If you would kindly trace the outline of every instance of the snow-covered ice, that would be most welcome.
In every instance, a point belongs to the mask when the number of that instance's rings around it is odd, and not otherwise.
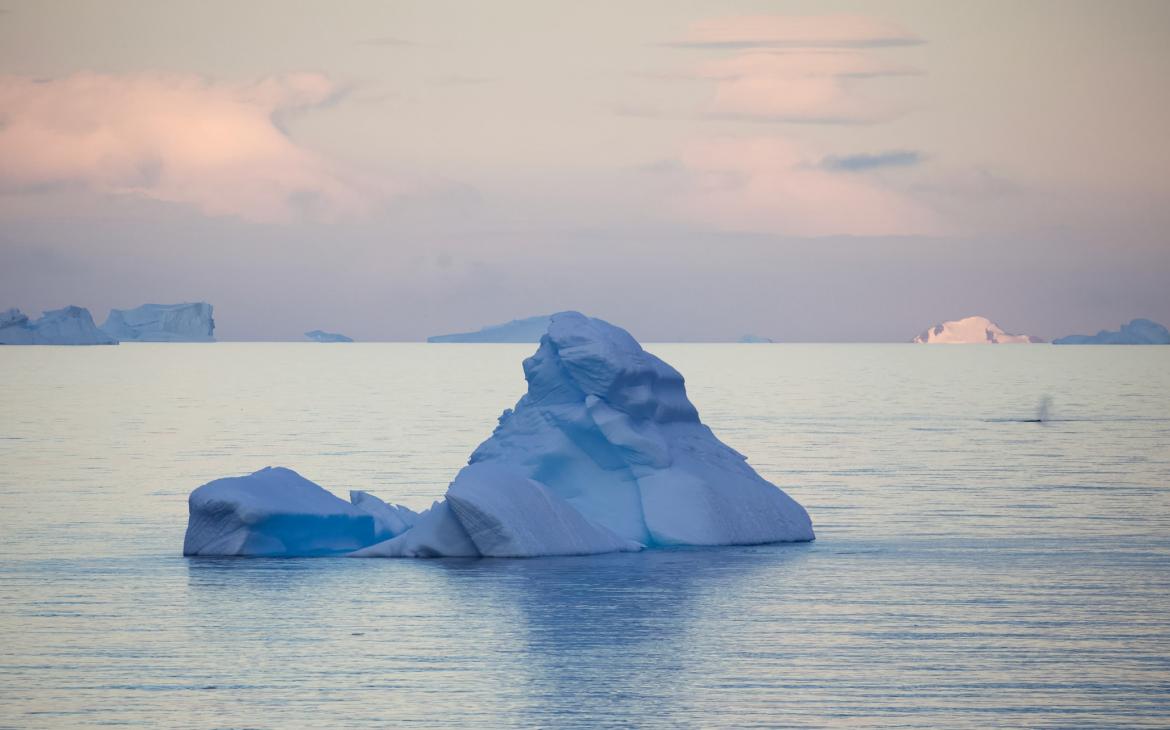
[[[305,337],[316,342],[327,343],[346,343],[353,342],[353,339],[343,334],[328,332],[320,330],[312,330],[304,333]]]
[[[546,555],[579,555],[642,550],[642,544],[619,537],[609,530],[590,521],[544,485],[529,478],[513,467],[492,462],[480,462],[464,467],[447,491],[446,499],[481,555],[496,557],[529,557]]]
[[[1032,336],[1007,333],[998,325],[985,317],[979,316],[971,316],[957,320],[942,322],[921,333],[913,339],[913,343],[922,344],[1013,344],[1042,343],[1042,339]]]
[[[318,485],[287,468],[269,467],[246,476],[217,479],[194,490],[189,497],[189,521],[183,548],[184,556],[313,556],[345,554],[371,544],[376,540],[375,518],[368,512],[337,497]]]
[[[61,309],[45,311],[42,317],[33,321],[16,308],[0,313],[0,344],[15,345],[102,345],[117,344],[118,340],[97,328],[88,309],[76,306],[68,306]]]
[[[522,557],[603,553],[658,546],[754,544],[815,539],[810,519],[801,505],[755,472],[743,456],[715,438],[687,397],[683,378],[674,368],[644,350],[625,330],[572,311],[554,315],[536,353],[522,363],[529,390],[514,407],[503,412],[494,433],[476,449],[449,487],[445,499],[419,515],[362,492],[351,493],[352,506],[285,469],[274,486],[258,478],[272,469],[239,479],[215,481],[192,494],[190,532],[240,555],[257,546],[272,555],[282,544],[302,555],[315,510],[329,508],[320,516],[351,515],[354,509],[377,519],[365,542],[352,548],[356,557],[445,557],[468,556]],[[228,494],[256,495],[243,506],[207,507],[210,497],[218,497],[223,482],[233,485]],[[336,533],[326,536],[327,553],[356,535],[342,529],[344,520],[328,523]],[[286,526],[297,531],[296,539],[286,541],[278,532]],[[297,519],[269,520],[266,515],[293,513]],[[283,500],[295,496],[299,501],[285,509]],[[240,514],[265,516],[245,521]],[[280,485],[295,480],[295,490]]]
[[[1138,318],[1120,326],[1118,331],[1102,330],[1095,335],[1071,335],[1053,340],[1053,344],[1061,345],[1072,344],[1118,344],[1123,345],[1170,344],[1170,332],[1166,327],[1151,320]]]
[[[372,494],[359,490],[350,490],[350,501],[355,507],[371,515],[375,519],[376,540],[384,540],[400,535],[412,527],[418,521],[420,514],[404,506],[395,504],[388,504]]]
[[[413,527],[397,537],[378,543],[352,553],[352,557],[418,557],[423,558],[446,557],[480,557],[479,551],[447,502],[437,502],[430,508],[422,513]]]
[[[132,309],[112,309],[102,327],[105,332],[122,341],[161,342],[214,342],[213,306],[204,302],[174,304],[145,304]]]

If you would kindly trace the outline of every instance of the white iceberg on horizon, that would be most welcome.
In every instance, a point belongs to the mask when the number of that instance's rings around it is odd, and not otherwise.
[[[1020,335],[1007,333],[997,324],[982,316],[971,316],[957,320],[942,322],[921,333],[911,341],[917,344],[1014,344],[1043,343],[1042,339],[1028,335]]]
[[[103,331],[122,341],[157,342],[215,342],[214,331],[213,306],[205,302],[172,304],[146,304],[130,309],[112,309],[102,327]]]
[[[118,345],[118,340],[95,326],[91,315],[85,307],[69,306],[60,309],[45,311],[42,317],[34,321],[15,308],[0,313],[0,345]]]
[[[304,333],[305,337],[310,340],[321,343],[353,343],[353,339],[343,334],[328,332],[320,330],[312,330]]]
[[[404,531],[370,528],[369,541],[352,549],[354,557],[524,557],[591,554],[680,545],[735,545],[814,540],[811,521],[803,507],[777,487],[758,475],[742,455],[716,439],[687,398],[683,378],[674,368],[647,352],[623,329],[572,311],[554,315],[536,353],[523,362],[529,392],[501,416],[496,430],[476,450],[448,488],[446,499],[419,515]],[[286,509],[276,488],[255,479],[257,475],[210,483],[191,494],[192,524],[224,521],[229,528],[199,527],[197,534],[238,533],[241,520],[234,509],[208,510],[205,490],[221,482],[232,481],[234,488],[257,488],[263,514],[283,514],[297,530],[312,524],[316,502],[300,502]],[[356,536],[342,523],[329,525],[328,545],[337,546]],[[299,533],[296,540],[283,541],[266,527],[264,534],[295,549],[322,549]],[[380,515],[385,504],[370,495],[352,500],[361,510]],[[339,499],[324,500],[319,504],[349,515],[351,505]],[[251,543],[233,538],[218,542],[238,554]],[[274,542],[255,539],[254,543],[270,551]],[[297,482],[297,494],[312,490]],[[376,542],[374,533],[394,535]],[[279,527],[280,521],[258,520]]]

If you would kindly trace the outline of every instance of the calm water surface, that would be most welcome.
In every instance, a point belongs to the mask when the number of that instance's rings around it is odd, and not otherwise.
[[[1170,722],[1170,347],[920,347],[896,345],[650,345],[685,374],[692,399],[717,434],[810,509],[820,539],[811,544],[530,560],[183,559],[187,492],[211,478],[287,465],[340,494],[357,487],[420,509],[432,501],[524,388],[519,361],[535,348],[525,345],[221,344],[0,349],[0,726],[368,727],[664,726],[1166,727]],[[1046,396],[1050,422],[1028,424]]]

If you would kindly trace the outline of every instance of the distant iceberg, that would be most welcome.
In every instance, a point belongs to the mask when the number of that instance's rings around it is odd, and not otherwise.
[[[267,469],[247,477],[217,480],[195,490],[191,496],[186,554],[283,555],[351,554],[356,557],[524,557],[595,554],[661,546],[753,544],[814,540],[813,524],[803,507],[748,466],[745,457],[716,439],[687,398],[681,374],[643,349],[625,330],[571,311],[553,315],[537,352],[523,362],[528,391],[513,408],[504,411],[492,436],[480,445],[450,485],[445,498],[419,515],[357,491],[349,504],[286,469]],[[362,515],[380,520],[367,530]]]
[[[472,332],[449,334],[427,337],[427,343],[538,343],[549,327],[550,316],[542,315],[495,325],[486,326],[478,331]]]
[[[1028,335],[1008,334],[997,324],[982,316],[972,316],[958,320],[942,322],[916,336],[912,342],[920,344],[1008,344],[1043,343],[1042,339]]]
[[[1130,323],[1121,325],[1118,331],[1101,330],[1095,335],[1071,335],[1053,340],[1053,344],[1062,345],[1072,344],[1117,345],[1163,345],[1170,344],[1170,331],[1165,327],[1148,319],[1133,319]]]
[[[132,309],[112,309],[101,328],[110,335],[123,341],[156,342],[214,342],[213,306],[205,302],[164,305],[156,304],[145,304]]]
[[[32,321],[18,309],[10,309],[0,314],[0,345],[107,345],[118,344],[118,340],[97,328],[88,310],[82,307],[68,306],[61,309],[45,311],[40,319]]]
[[[775,341],[769,338],[750,334],[745,334],[739,338],[738,342],[746,344],[761,344],[772,343]]]
[[[320,330],[313,330],[304,333],[307,338],[316,342],[327,343],[346,343],[353,342],[353,339],[343,334],[327,332]]]

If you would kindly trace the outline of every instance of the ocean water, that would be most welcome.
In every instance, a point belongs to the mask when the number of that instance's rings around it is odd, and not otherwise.
[[[686,375],[690,396],[714,432],[810,509],[819,537],[815,543],[533,560],[186,559],[180,555],[188,491],[206,481],[271,465],[287,465],[340,494],[357,487],[420,509],[430,503],[524,388],[520,363],[532,345],[220,344],[0,349],[0,727],[663,727],[830,726],[991,727],[1165,727],[1170,725],[1170,347],[925,347],[905,345],[648,345]]]

